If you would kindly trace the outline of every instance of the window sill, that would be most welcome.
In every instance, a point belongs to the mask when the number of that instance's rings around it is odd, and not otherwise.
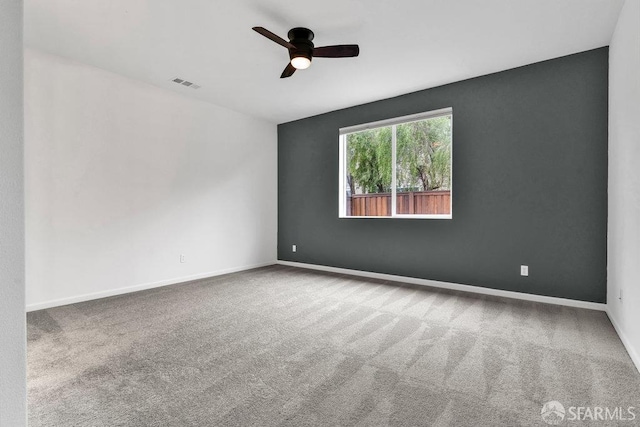
[[[340,219],[394,219],[409,219],[413,220],[418,219],[426,219],[445,220],[452,219],[452,214],[445,214],[423,215],[404,215],[400,214],[393,216],[339,216]]]

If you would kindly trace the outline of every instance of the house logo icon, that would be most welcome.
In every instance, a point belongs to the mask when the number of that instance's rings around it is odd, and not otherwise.
[[[558,425],[564,420],[565,416],[565,409],[561,403],[557,401],[549,401],[543,405],[541,412],[541,416],[543,421],[550,425]]]

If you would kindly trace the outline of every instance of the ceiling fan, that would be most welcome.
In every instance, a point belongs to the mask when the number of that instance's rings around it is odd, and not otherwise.
[[[312,41],[314,37],[314,33],[310,30],[306,28],[298,27],[291,29],[288,33],[289,42],[277,35],[262,27],[252,27],[256,32],[288,49],[290,60],[280,77],[285,78],[290,77],[298,69],[305,69],[310,66],[313,57],[337,58],[346,57],[355,57],[359,55],[359,46],[355,44],[315,47]]]

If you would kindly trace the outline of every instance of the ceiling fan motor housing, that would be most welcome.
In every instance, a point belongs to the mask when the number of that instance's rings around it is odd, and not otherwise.
[[[305,57],[311,61],[312,59],[314,45],[312,41],[314,37],[314,33],[309,29],[301,27],[292,28],[288,33],[288,38],[290,39],[290,43],[294,45],[296,49],[289,49],[290,60],[296,57]]]

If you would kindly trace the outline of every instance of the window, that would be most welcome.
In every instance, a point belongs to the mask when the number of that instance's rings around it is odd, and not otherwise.
[[[450,219],[452,215],[452,108],[434,111],[340,129],[340,217],[377,217]]]

